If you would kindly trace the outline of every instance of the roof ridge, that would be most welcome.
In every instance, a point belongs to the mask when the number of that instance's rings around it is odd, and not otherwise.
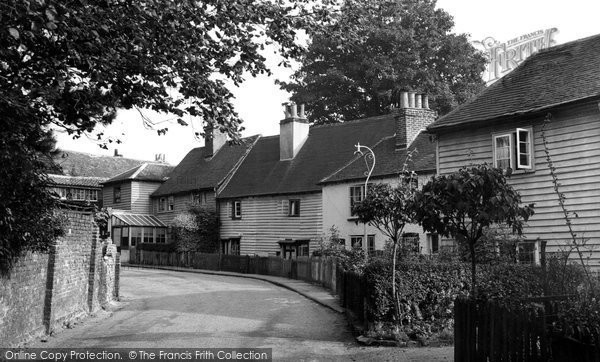
[[[341,122],[332,123],[328,123],[316,125],[312,125],[311,129],[334,127],[359,123],[364,123],[378,120],[387,116],[393,116],[393,110],[392,112],[384,114],[373,116],[368,117],[349,120]]]
[[[144,163],[138,167],[137,171],[136,171],[128,178],[131,179],[135,179],[141,171],[143,171],[148,165],[148,163],[146,162]]]
[[[241,165],[254,147],[262,137],[261,135],[257,135],[256,139],[246,149],[246,151],[233,166],[225,176],[217,183],[216,188],[216,193],[218,197],[219,190],[223,190],[231,179],[235,174]]]

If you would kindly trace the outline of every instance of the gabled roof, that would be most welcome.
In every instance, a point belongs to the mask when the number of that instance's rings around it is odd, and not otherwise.
[[[61,173],[70,176],[85,176],[110,178],[143,163],[144,161],[120,157],[94,155],[86,153],[66,150],[61,150],[54,158],[54,162],[62,169],[54,173]]]
[[[174,167],[170,165],[162,163],[156,163],[146,162],[111,178],[102,184],[107,184],[129,180],[141,181],[156,182],[161,182],[166,180]]]
[[[76,176],[68,176],[62,175],[50,174],[49,177],[54,185],[66,186],[83,187],[97,188],[101,188],[100,184],[109,178],[103,177],[98,177]]]
[[[531,56],[511,72],[484,90],[470,102],[459,107],[436,121],[429,126],[428,130],[435,132],[469,123],[481,122],[502,117],[514,116],[543,110],[555,106],[600,96],[600,35],[593,36],[545,49]]]
[[[336,124],[311,127],[308,138],[294,159],[280,161],[279,142],[279,136],[272,136],[260,138],[257,142],[227,185],[218,197],[227,198],[261,195],[268,195],[313,192],[319,192],[321,188],[318,184],[320,180],[338,169],[352,158],[356,149],[355,145],[359,142],[364,145],[371,146],[383,138],[395,134],[395,122],[393,113],[381,116],[373,117],[360,120]]]
[[[209,157],[209,150],[204,147],[192,149],[172,172],[169,179],[158,188],[151,196],[157,196],[170,195],[204,189],[215,189],[226,179],[256,142],[259,136],[251,136],[253,137],[242,138],[239,144],[231,144],[227,143],[220,148],[214,156]]]
[[[375,145],[372,149],[375,156],[375,166],[371,175],[371,178],[383,177],[388,176],[397,175],[402,171],[404,163],[407,161],[408,152],[414,151],[411,158],[407,163],[407,170],[419,173],[426,172],[435,172],[436,168],[436,153],[435,145],[430,139],[430,135],[425,132],[421,132],[411,144],[409,148],[396,150],[396,140],[394,136],[390,136],[383,139]],[[334,173],[321,180],[322,184],[329,183],[365,179],[365,173],[367,170],[363,156],[356,156],[350,162]]]

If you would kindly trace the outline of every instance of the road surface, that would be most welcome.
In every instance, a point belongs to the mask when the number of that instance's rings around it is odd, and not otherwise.
[[[446,361],[451,353],[443,349],[404,350],[396,348],[367,348],[356,345],[343,316],[311,301],[294,292],[259,280],[213,275],[144,269],[123,269],[121,280],[121,306],[110,316],[102,316],[90,319],[70,329],[64,329],[44,342],[37,342],[27,347],[66,347],[165,348],[174,347],[197,348],[273,348],[274,360],[335,360]],[[422,355],[427,351],[434,351],[429,355]]]

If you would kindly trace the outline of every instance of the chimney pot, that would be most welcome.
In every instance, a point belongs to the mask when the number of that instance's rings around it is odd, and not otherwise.
[[[291,106],[291,117],[293,118],[297,118],[297,105],[294,103],[292,103]]]
[[[299,109],[299,117],[301,118],[305,118],[305,106],[304,104],[300,104]]]
[[[422,101],[423,105],[422,103],[423,108],[428,109],[429,109],[428,95],[427,94],[423,94],[423,99]]]
[[[400,108],[408,108],[408,92],[404,91],[401,92],[400,104]]]
[[[409,104],[408,107],[410,108],[414,108],[415,106],[415,93],[411,92],[409,92],[408,95]]]
[[[422,108],[422,98],[421,94],[416,94],[415,97],[415,108]]]

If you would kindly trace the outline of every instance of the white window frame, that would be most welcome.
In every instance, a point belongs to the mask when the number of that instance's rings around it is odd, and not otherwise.
[[[517,169],[532,169],[533,159],[533,148],[532,142],[533,144],[532,129],[530,128],[516,128],[516,153]],[[525,142],[527,146],[527,151],[525,154],[529,157],[527,157],[529,165],[525,165],[521,164],[521,154],[522,156],[520,145],[522,141],[520,138],[520,132],[527,132],[527,138]]]
[[[232,218],[237,219],[241,219],[242,217],[242,204],[241,200],[236,200],[232,201]]]
[[[503,138],[508,137],[510,150],[509,155],[509,167],[514,171],[528,172],[535,170],[534,147],[534,142],[533,129],[530,127],[521,127],[505,131],[492,134],[492,150],[493,166],[498,168],[497,149],[497,145],[496,140],[499,138]],[[521,142],[525,142],[527,145],[527,151],[522,153],[520,147]],[[527,156],[528,164],[521,163],[521,157],[524,153]],[[525,132],[527,133],[527,139],[522,141],[520,133]]]
[[[168,196],[167,207],[168,211],[173,211],[174,209],[174,197],[175,196],[172,195]]]
[[[493,137],[493,145],[492,143],[493,150],[493,163],[494,167],[499,168],[497,154],[498,154],[497,149],[497,139],[502,138],[507,138],[508,136],[509,142],[509,167],[514,170],[514,164],[513,159],[514,161],[513,151],[514,147],[513,144],[513,140],[512,133],[508,133],[494,134]]]

